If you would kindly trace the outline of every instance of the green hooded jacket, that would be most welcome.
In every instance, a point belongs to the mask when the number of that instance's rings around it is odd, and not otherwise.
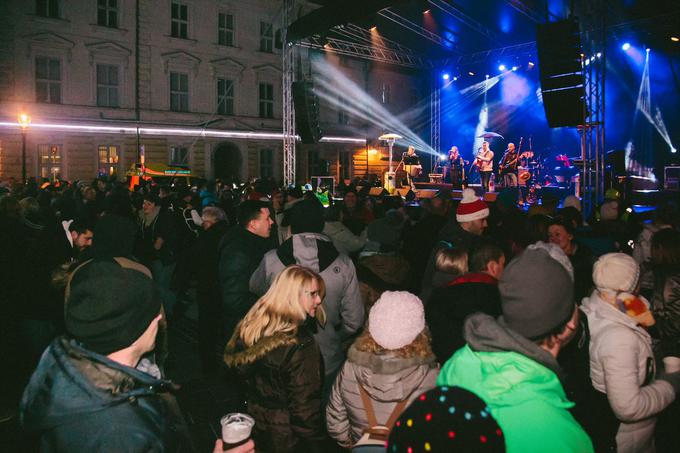
[[[477,314],[470,317],[465,325],[467,345],[456,352],[445,364],[438,377],[437,386],[458,386],[473,392],[485,401],[505,435],[507,453],[549,452],[553,453],[570,452],[586,453],[593,452],[591,440],[569,411],[574,404],[568,400],[556,372],[536,360],[545,358],[537,346],[508,329],[488,315]],[[476,332],[481,332],[480,337],[474,338]]]

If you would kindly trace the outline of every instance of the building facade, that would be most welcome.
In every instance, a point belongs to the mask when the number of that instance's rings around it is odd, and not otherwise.
[[[272,176],[280,181],[282,173],[281,1],[246,0],[6,0],[0,8],[0,16],[6,21],[0,28],[0,179],[22,176],[24,142],[26,175],[42,178],[82,179],[114,174],[121,178],[140,158],[140,148],[147,163],[182,166],[205,178],[241,179]],[[404,111],[426,93],[418,88],[422,81],[418,74],[395,67],[336,55],[327,57],[363,89],[395,112]],[[347,179],[365,173],[360,156],[369,155],[367,146],[352,142],[297,146],[297,178],[300,182],[318,173]],[[351,116],[345,108],[320,102],[320,119],[325,135],[372,139],[383,132],[380,124]],[[310,59],[317,50],[299,49],[298,74],[314,79]],[[32,122],[22,131],[16,120],[21,112],[30,116]],[[299,15],[317,7],[313,3],[299,2]],[[417,87],[415,91],[399,89],[404,86]]]

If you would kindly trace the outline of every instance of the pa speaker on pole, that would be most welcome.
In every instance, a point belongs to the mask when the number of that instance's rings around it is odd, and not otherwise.
[[[584,117],[584,100],[585,96],[583,70],[581,60],[581,45],[579,25],[577,18],[572,18],[564,20],[537,25],[537,43],[542,99],[549,127],[577,126],[583,123]]]
[[[322,132],[319,125],[319,110],[318,99],[313,90],[313,83],[309,81],[298,81],[292,83],[292,91],[295,114],[296,132],[301,138],[302,143],[307,144],[312,144],[318,142],[322,136]]]

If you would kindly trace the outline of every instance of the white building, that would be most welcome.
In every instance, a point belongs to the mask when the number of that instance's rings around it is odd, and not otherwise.
[[[22,176],[22,135],[16,119],[21,112],[30,115],[32,123],[25,130],[27,176],[45,177],[57,175],[64,179],[83,179],[114,172],[120,177],[138,160],[138,126],[146,162],[187,166],[196,174],[210,178],[234,176],[242,180],[268,175],[282,179],[282,122],[280,29],[282,1],[260,0],[4,0],[0,6],[0,51],[0,179]],[[426,90],[418,89],[419,77],[400,68],[336,55],[332,56],[342,70],[376,98],[382,97],[390,111],[401,112],[413,104]],[[330,175],[345,178],[366,173],[365,145],[346,143],[324,143],[315,145],[298,145],[297,172],[298,181],[325,171],[323,161],[327,161]],[[366,124],[322,103],[320,117],[325,135],[365,138],[377,137],[381,131],[379,125]],[[301,49],[302,72],[309,74],[309,50]],[[300,11],[308,11],[317,5],[300,1]]]

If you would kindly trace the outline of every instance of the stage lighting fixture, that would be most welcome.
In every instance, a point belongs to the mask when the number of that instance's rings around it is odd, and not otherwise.
[[[486,74],[485,77],[487,79],[489,79],[489,74]]]
[[[673,42],[678,42],[680,41],[680,37],[674,36],[672,36],[671,39]]]
[[[423,10],[423,14],[428,14],[430,13],[430,9],[426,9],[424,12]]]
[[[501,71],[501,72],[506,70],[506,66],[504,64],[500,64],[502,65],[499,65],[498,70]]]
[[[518,66],[513,66],[512,69],[512,71],[516,71],[518,70]]]
[[[455,75],[453,78],[453,81],[457,81],[458,79],[457,75],[456,77]]]
[[[588,66],[590,63],[590,59],[585,59],[584,64],[586,66]]]
[[[443,80],[448,81],[450,77],[451,76],[447,73],[443,73],[442,76]]]
[[[601,58],[602,54],[603,53],[599,52],[596,54],[597,58]]]
[[[447,160],[447,157],[449,157],[445,154],[440,154],[439,159],[441,160],[439,161],[443,161]]]
[[[370,27],[369,31],[370,30],[371,31],[375,31],[377,30],[377,26],[373,25],[375,26]]]
[[[467,73],[471,76],[474,76],[475,75],[474,72],[470,71]]]
[[[630,49],[631,46],[630,43],[627,42],[625,43],[621,46],[622,50],[626,51]]]
[[[649,53],[651,49],[650,48],[646,48],[646,52]]]
[[[674,147],[672,147],[670,151],[672,153],[676,153],[677,151],[678,150]]]
[[[528,65],[531,69],[534,65],[535,64],[531,61],[530,62],[529,60]]]

